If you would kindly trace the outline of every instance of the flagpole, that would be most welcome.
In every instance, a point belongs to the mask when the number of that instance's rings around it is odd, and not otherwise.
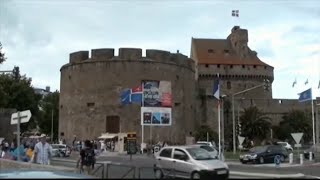
[[[313,135],[313,143],[315,146],[315,126],[314,111],[314,107],[312,95],[312,88],[311,90],[311,98],[312,112],[312,121]]]
[[[219,152],[218,150],[219,154],[218,152],[219,158],[220,160],[221,158],[221,134],[220,136],[221,131],[220,118],[220,98],[218,101],[218,135],[219,141],[218,139],[218,144]]]

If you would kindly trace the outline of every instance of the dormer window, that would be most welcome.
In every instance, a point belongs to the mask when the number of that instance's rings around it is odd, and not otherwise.
[[[212,49],[208,49],[208,53],[214,53],[214,50]]]

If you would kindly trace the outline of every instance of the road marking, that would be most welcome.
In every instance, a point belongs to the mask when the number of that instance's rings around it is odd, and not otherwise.
[[[264,177],[271,178],[277,177],[278,178],[300,178],[305,177],[305,175],[301,173],[293,174],[274,174],[258,173],[243,172],[237,171],[230,171],[230,175],[234,175],[247,176]]]
[[[320,179],[320,177],[316,176],[314,176],[306,175],[307,179],[308,178]]]

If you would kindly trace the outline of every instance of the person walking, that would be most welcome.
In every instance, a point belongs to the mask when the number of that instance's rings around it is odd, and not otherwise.
[[[93,144],[88,140],[87,139],[84,143],[84,148],[80,150],[80,155],[79,159],[77,163],[77,167],[78,169],[80,163],[80,173],[83,172],[86,174],[90,175],[92,169],[94,169],[94,165],[96,161],[95,158],[95,153],[93,148]]]
[[[46,136],[42,135],[40,138],[40,142],[39,142],[35,145],[34,152],[34,159],[35,163],[47,165],[51,164],[50,163],[50,159],[52,156],[52,147],[46,140]]]

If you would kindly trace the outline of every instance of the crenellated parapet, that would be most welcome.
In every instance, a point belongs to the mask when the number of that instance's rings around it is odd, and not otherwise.
[[[152,49],[146,49],[146,56],[142,56],[142,49],[138,48],[119,48],[118,56],[115,56],[115,49],[111,48],[103,48],[101,49],[91,49],[91,57],[89,57],[89,51],[80,51],[71,53],[70,56],[69,62],[66,66],[75,64],[80,63],[85,63],[95,61],[139,61],[143,62],[145,61],[159,63],[164,63],[176,65],[188,68],[194,71],[195,68],[193,60],[182,54],[178,53],[171,53],[167,51]]]

